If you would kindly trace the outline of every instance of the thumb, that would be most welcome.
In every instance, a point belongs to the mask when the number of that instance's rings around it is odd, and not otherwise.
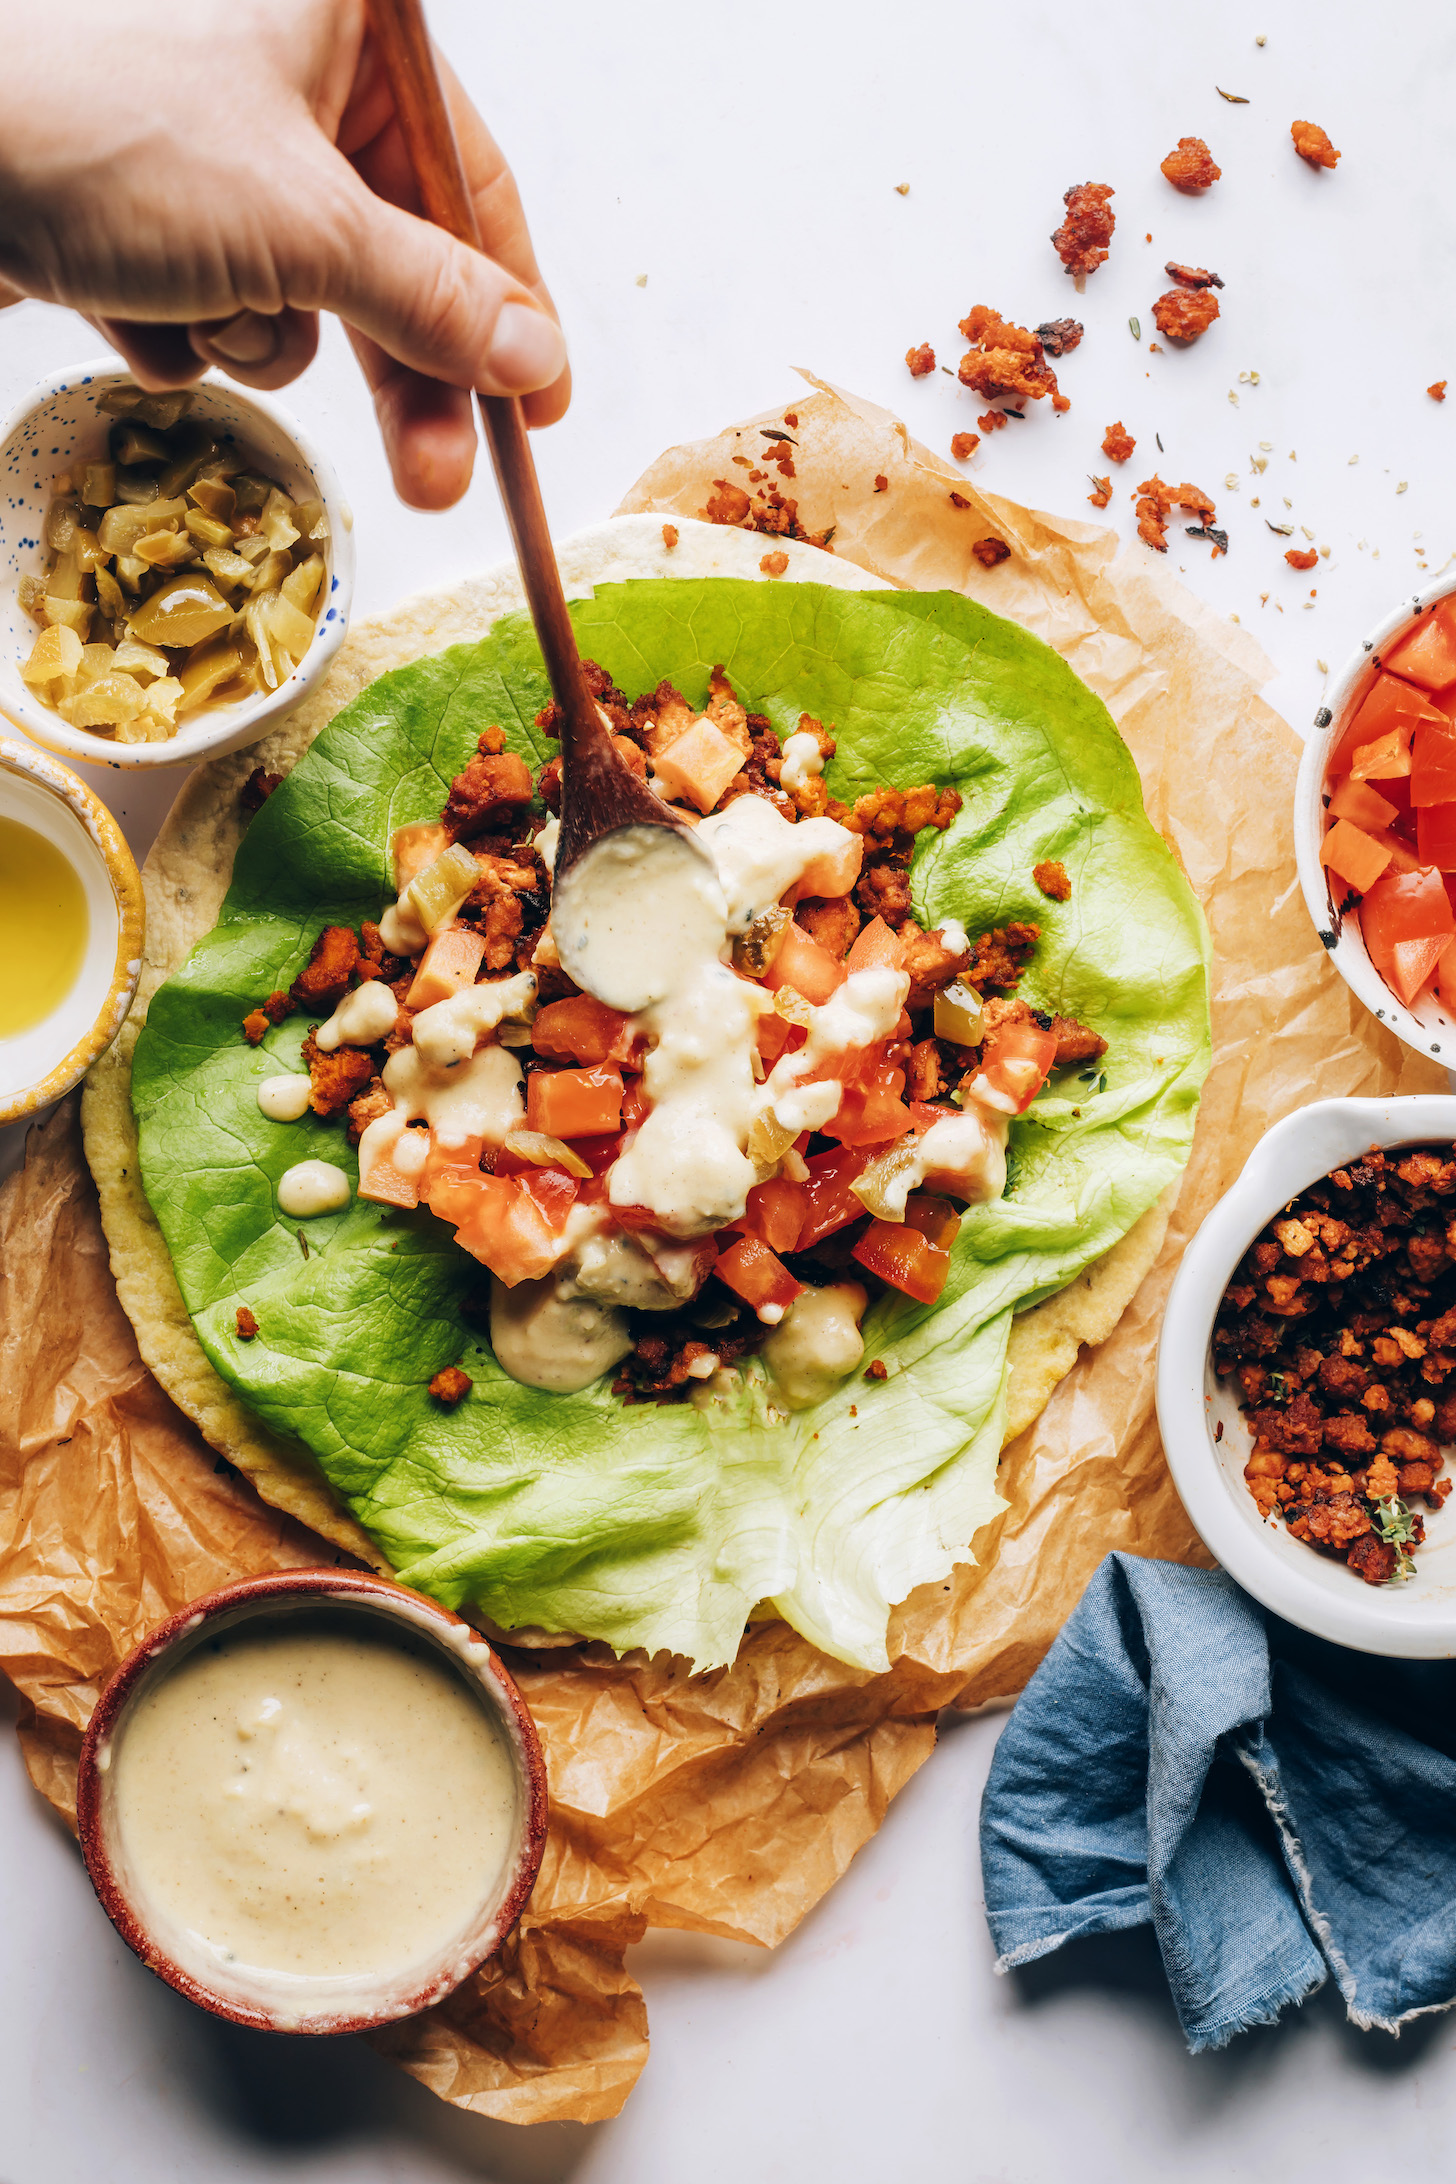
[[[317,293],[306,298],[294,292],[289,301],[331,311],[409,369],[454,386],[489,394],[521,395],[552,386],[566,370],[566,343],[559,327],[524,284],[498,264],[434,226],[374,195],[341,159],[346,177],[337,211],[323,240],[323,256],[316,273]]]

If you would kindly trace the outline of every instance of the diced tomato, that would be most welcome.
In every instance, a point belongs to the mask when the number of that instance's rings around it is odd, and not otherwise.
[[[984,1043],[978,1075],[986,1079],[991,1088],[1014,1101],[1017,1113],[1024,1112],[1040,1091],[1052,1068],[1056,1051],[1056,1037],[1029,1019],[998,1024]]]
[[[619,1069],[601,1063],[595,1067],[532,1071],[527,1080],[527,1129],[566,1140],[612,1133],[619,1127],[624,1083]]]
[[[604,1175],[620,1155],[623,1143],[623,1132],[617,1131],[609,1134],[578,1137],[572,1141],[572,1149],[592,1170],[594,1176]]]
[[[1406,678],[1426,691],[1446,691],[1456,684],[1456,632],[1449,603],[1444,601],[1424,615],[1391,646],[1382,649],[1382,666],[1392,673]]]
[[[790,923],[780,951],[761,982],[767,989],[775,992],[786,986],[793,988],[812,1004],[821,1006],[846,979],[845,966],[818,943],[797,923]]]
[[[785,1178],[772,1178],[751,1188],[747,1195],[745,1214],[727,1226],[730,1230],[756,1236],[777,1253],[796,1250],[808,1203],[805,1186]]]
[[[576,1197],[575,1183],[558,1170],[538,1170],[530,1175],[502,1176],[477,1174],[473,1183],[432,1187],[429,1198],[431,1210],[456,1226],[457,1241],[508,1286],[545,1275],[560,1257],[566,1221]]]
[[[863,861],[864,841],[862,836],[847,831],[845,837],[813,857],[805,867],[799,879],[790,890],[787,899],[793,902],[814,898],[837,898],[848,894],[860,876]]]
[[[1436,990],[1442,1004],[1448,1009],[1456,1013],[1456,940],[1447,943],[1438,962],[1436,977]]]
[[[809,1249],[828,1235],[862,1217],[866,1208],[849,1187],[869,1163],[870,1153],[857,1147],[842,1146],[839,1150],[815,1155],[807,1160],[808,1180],[804,1185],[806,1208],[797,1247],[801,1251]]]
[[[932,1245],[918,1227],[875,1220],[855,1245],[851,1256],[886,1283],[923,1303],[934,1303],[942,1292],[950,1265],[950,1253]]]
[[[1442,871],[1456,870],[1456,805],[1439,805],[1417,811],[1417,848],[1420,864],[1438,867]]]
[[[1456,726],[1445,722],[1423,722],[1416,727],[1412,745],[1411,803],[1417,810],[1456,800]]]
[[[848,953],[845,966],[850,973],[880,965],[886,965],[895,970],[903,969],[906,945],[900,936],[878,916],[861,930]]]
[[[849,1146],[880,1145],[906,1134],[913,1126],[910,1111],[901,1100],[906,1072],[882,1063],[870,1078],[846,1082],[837,1114],[823,1125],[823,1134]]]
[[[1395,675],[1380,673],[1344,731],[1329,764],[1331,777],[1349,772],[1356,748],[1372,743],[1393,730],[1404,730],[1407,741],[1422,721],[1438,721],[1443,717],[1435,712],[1424,693]]]
[[[777,1319],[803,1290],[774,1252],[756,1236],[743,1235],[718,1257],[714,1269],[717,1276],[759,1314],[769,1310]]]
[[[1391,853],[1369,834],[1341,817],[1324,836],[1319,860],[1358,893],[1363,894],[1384,873],[1391,861]]]
[[[630,1079],[625,1083],[620,1120],[625,1130],[639,1129],[650,1110],[651,1104],[645,1092],[642,1079],[638,1076]]]
[[[804,1035],[801,1029],[776,1013],[765,1012],[759,1016],[756,1031],[756,1041],[760,1057],[767,1068],[771,1068],[795,1038],[801,1043]]]
[[[713,1269],[718,1256],[718,1245],[713,1237],[683,1240],[647,1229],[638,1234],[638,1242],[651,1258],[666,1282],[677,1294],[686,1298],[696,1295]]]
[[[1347,776],[1336,785],[1327,807],[1332,819],[1344,819],[1370,833],[1388,827],[1398,816],[1398,807],[1366,782],[1355,781]]]
[[[396,892],[401,893],[420,872],[446,849],[449,840],[441,823],[427,821],[404,826],[395,831],[391,843]]]
[[[1408,1007],[1428,980],[1456,930],[1456,914],[1438,871],[1422,870],[1410,875],[1394,875],[1381,880],[1366,894],[1360,908],[1360,929],[1371,961]]]
[[[357,1191],[358,1198],[369,1202],[413,1209],[419,1202],[418,1179],[404,1175],[387,1155],[381,1155],[369,1161],[367,1169],[361,1159]]]
[[[1412,872],[1420,869],[1421,861],[1416,851],[1413,838],[1392,829],[1382,829],[1373,833],[1371,838],[1388,852],[1391,860],[1387,870],[1387,876]]]
[[[549,1004],[540,1010],[532,1027],[532,1042],[537,1054],[546,1058],[572,1060],[591,1066],[607,1062],[629,1063],[640,1056],[642,1042],[635,1038],[628,1018],[584,993]]]
[[[1352,754],[1351,775],[1355,780],[1384,779],[1408,776],[1411,771],[1411,749],[1412,730],[1408,726],[1395,728],[1366,744],[1357,746]]]
[[[437,934],[427,946],[407,996],[407,1007],[417,1011],[446,999],[474,983],[487,944],[482,934],[466,926],[449,926]]]
[[[445,1150],[433,1145],[418,1183],[419,1199],[442,1219],[452,1222],[462,1219],[473,1201],[474,1186],[481,1174],[480,1162],[484,1140],[471,1140],[464,1146]],[[457,1212],[450,1209],[458,1204],[463,1210]]]
[[[929,1243],[938,1250],[949,1251],[961,1227],[963,1217],[946,1197],[923,1193],[912,1193],[907,1199],[905,1210],[905,1224],[920,1231]]]

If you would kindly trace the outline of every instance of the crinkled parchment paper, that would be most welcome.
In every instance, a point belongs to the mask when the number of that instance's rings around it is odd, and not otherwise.
[[[1272,1121],[1312,1097],[1443,1089],[1444,1075],[1406,1050],[1360,1008],[1324,959],[1295,886],[1289,821],[1298,745],[1257,693],[1268,667],[1254,642],[1176,587],[1140,545],[1120,551],[1110,532],[979,494],[879,412],[823,388],[780,411],[659,459],[623,507],[700,516],[719,478],[740,484],[767,446],[758,425],[794,431],[794,478],[770,475],[810,533],[834,526],[833,549],[899,586],[960,589],[1046,637],[1109,705],[1139,764],[1149,811],[1182,857],[1214,933],[1214,1058],[1186,1182],[1159,1258],[1111,1335],[1076,1361],[1036,1424],[1005,1452],[1000,1483],[1010,1507],[974,1541],[978,1563],[905,1602],[892,1628],[890,1673],[871,1677],[825,1659],[779,1622],[754,1624],[733,1667],[696,1678],[592,1649],[510,1654],[547,1746],[554,1816],[547,1856],[529,1910],[498,1961],[437,2009],[392,2030],[377,2043],[443,2097],[514,2122],[613,2115],[647,2059],[646,2010],[623,1954],[651,1923],[774,1944],[794,1927],[878,1826],[890,1800],[933,1750],[935,1711],[1017,1692],[1107,1550],[1201,1560],[1163,1463],[1152,1411],[1158,1317],[1181,1246]],[[142,1365],[115,1291],[71,1102],[31,1144],[29,1165],[0,1193],[0,1661],[28,1703],[21,1741],[36,1786],[71,1820],[76,1752],[88,1713],[105,1678],[149,1627],[185,1601],[244,1573],[341,1557],[258,1500],[171,1404]],[[970,549],[989,534],[1008,541],[1012,558],[987,571]]]

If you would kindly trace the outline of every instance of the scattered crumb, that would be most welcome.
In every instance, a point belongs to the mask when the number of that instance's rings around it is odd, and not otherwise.
[[[906,351],[905,360],[912,376],[919,378],[928,375],[936,369],[936,359],[933,347],[928,343],[923,343]]]
[[[1221,314],[1217,297],[1208,289],[1191,290],[1175,288],[1162,295],[1153,306],[1153,317],[1161,333],[1169,339],[1185,344],[1193,343]]]
[[[1006,421],[1005,412],[991,408],[984,414],[977,417],[976,421],[983,433],[989,433],[995,430],[1004,428]]]
[[[645,288],[648,283],[648,275],[645,273],[636,277],[635,285],[641,288]]]
[[[1333,169],[1341,157],[1324,130],[1313,123],[1297,120],[1291,124],[1291,134],[1296,152],[1309,164],[1317,168]]]
[[[966,432],[954,434],[951,443],[951,453],[956,460],[965,461],[971,457],[980,444],[980,435]]]
[[[903,197],[908,195],[910,191],[910,185],[907,183],[901,183],[894,186],[896,193]]]
[[[1400,481],[1397,485],[1395,490],[1397,495],[1405,493],[1408,489],[1408,481]]]
[[[788,557],[783,551],[774,551],[763,556],[759,564],[760,572],[771,579],[783,576],[788,569]]]
[[[1035,331],[1046,354],[1059,357],[1076,349],[1084,337],[1084,326],[1079,322],[1069,317],[1042,322]]]
[[[1266,46],[1267,42],[1267,38],[1265,34],[1257,34],[1254,41],[1257,47],[1262,48]],[[1220,1438],[1221,1436],[1221,1427],[1220,1429]]]
[[[1289,565],[1298,570],[1308,570],[1316,565],[1318,557],[1316,552],[1291,548],[1286,551],[1284,558]]]
[[[1176,505],[1196,514],[1201,527],[1211,526],[1216,509],[1212,499],[1195,486],[1185,482],[1175,487],[1167,485],[1155,474],[1137,487],[1134,496],[1139,538],[1159,552],[1167,551],[1167,517]]]
[[[1094,491],[1087,496],[1090,503],[1099,508],[1104,508],[1109,505],[1112,492],[1110,476],[1099,477],[1094,474],[1089,474]]]
[[[664,523],[662,527],[662,535],[664,546],[669,550],[675,549],[679,542],[679,533],[677,527],[670,523]]]
[[[1003,319],[992,307],[977,303],[959,324],[959,330],[971,345],[959,365],[957,376],[961,383],[986,400],[1051,397],[1054,411],[1065,412],[1071,404],[1060,392],[1055,374],[1045,361],[1043,345],[1038,334]]]
[[[969,500],[958,492],[953,490],[948,494],[951,504],[960,509],[969,508],[971,504]]]
[[[989,568],[997,565],[1010,557],[1010,549],[1007,543],[995,537],[986,537],[974,543],[972,550],[974,554],[984,567]]]
[[[459,1367],[448,1367],[435,1374],[429,1383],[428,1392],[436,1400],[447,1407],[456,1407],[471,1390],[473,1382]]]
[[[1208,287],[1223,288],[1224,283],[1218,273],[1169,260],[1165,265],[1165,273],[1181,285],[1190,288],[1204,288]]]
[[[1049,860],[1036,864],[1033,870],[1033,878],[1040,891],[1050,899],[1064,903],[1070,898],[1071,886],[1064,864],[1060,861]]]
[[[253,1312],[246,1305],[236,1309],[236,1332],[239,1340],[250,1341],[255,1339],[259,1331],[259,1324]]]
[[[879,473],[874,476],[873,488],[876,493],[882,493],[888,489],[888,478],[884,473]]]
[[[1327,675],[1329,671],[1328,664],[1325,660],[1317,658],[1315,663],[1318,671]]]
[[[1066,214],[1061,226],[1052,234],[1051,240],[1068,274],[1077,277],[1091,273],[1107,259],[1116,220],[1108,202],[1115,193],[1112,186],[1088,182],[1069,189],[1064,195]]]
[[[1447,380],[1443,379],[1431,384],[1426,391],[1431,398],[1438,402],[1443,402],[1446,397]]]
[[[880,1359],[871,1360],[863,1376],[868,1380],[883,1382],[888,1379],[888,1369]]]
[[[1135,450],[1136,442],[1119,420],[1106,428],[1100,450],[1111,460],[1118,463],[1126,462]]]
[[[1199,194],[1220,178],[1221,170],[1214,162],[1208,146],[1202,139],[1195,137],[1182,137],[1175,148],[1161,163],[1161,172],[1173,186],[1186,194]]]

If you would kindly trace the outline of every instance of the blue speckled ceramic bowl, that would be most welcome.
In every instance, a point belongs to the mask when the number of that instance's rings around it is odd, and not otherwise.
[[[197,384],[192,415],[234,436],[294,498],[319,498],[326,506],[331,536],[326,550],[328,595],[310,647],[290,677],[277,690],[243,702],[217,706],[183,722],[175,736],[164,743],[116,744],[107,734],[71,727],[29,690],[18,671],[34,645],[39,626],[19,606],[20,579],[45,569],[44,524],[56,478],[78,458],[103,452],[108,420],[96,407],[100,392],[131,377],[114,358],[64,371],[33,389],[6,421],[0,441],[0,710],[35,741],[68,757],[124,768],[186,765],[240,748],[257,740],[317,682],[341,642],[347,626],[354,580],[353,518],[331,465],[288,412],[266,395],[244,391],[213,371]]]

